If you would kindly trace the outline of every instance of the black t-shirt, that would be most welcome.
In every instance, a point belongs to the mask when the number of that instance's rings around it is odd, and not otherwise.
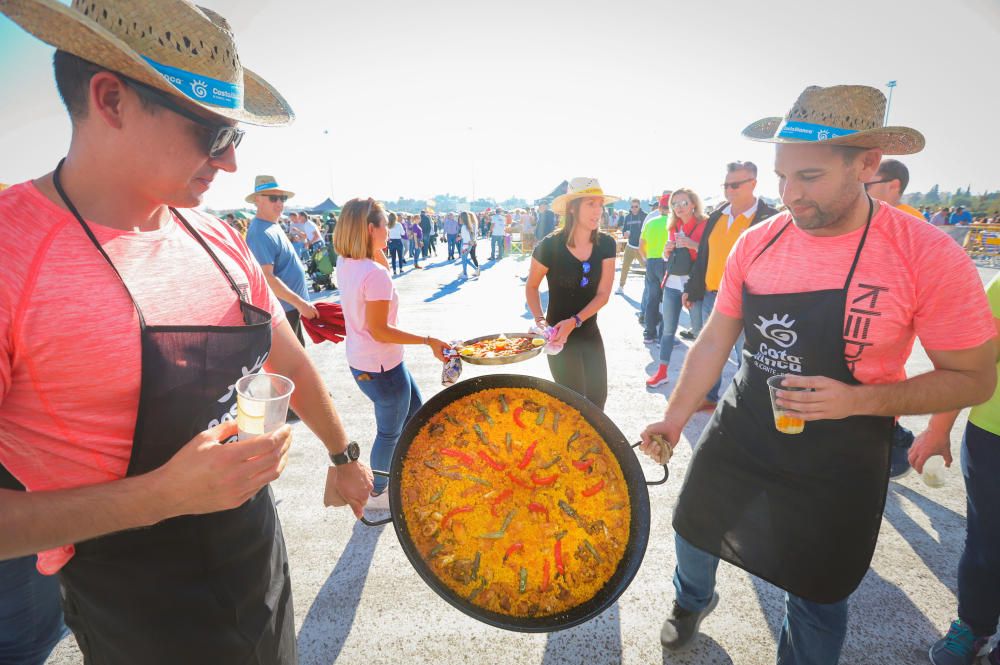
[[[548,236],[537,245],[531,256],[548,269],[547,276],[549,292],[549,300],[546,319],[551,326],[576,315],[596,296],[602,273],[603,260],[616,257],[616,244],[613,237],[604,233],[599,233],[590,257],[584,263],[577,259],[565,244],[565,235],[561,232]],[[584,321],[580,330],[596,328],[596,315]],[[587,281],[586,285],[580,286],[584,276]],[[589,271],[585,273],[585,264],[589,264]]]

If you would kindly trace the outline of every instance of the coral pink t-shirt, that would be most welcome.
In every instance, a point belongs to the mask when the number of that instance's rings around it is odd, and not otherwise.
[[[403,345],[379,342],[372,337],[366,323],[367,303],[371,301],[389,301],[387,323],[392,326],[396,326],[398,314],[398,297],[387,268],[369,259],[354,259],[340,257],[337,267],[337,283],[340,290],[346,330],[346,357],[351,368],[368,372],[380,372],[392,369],[403,361]]]
[[[66,489],[124,478],[131,453],[140,389],[141,360],[138,316],[120,281],[71,214],[50,201],[29,181],[0,192],[0,262],[4,274],[0,284],[0,462],[30,491]],[[150,325],[174,324],[235,326],[243,324],[238,298],[217,265],[180,223],[175,220],[151,233],[121,231],[91,223],[91,229],[115,265]],[[284,320],[283,308],[270,290],[260,268],[236,231],[214,217],[190,209],[181,213],[205,239],[253,304],[272,313],[274,326]],[[72,546],[40,553],[38,567],[43,573],[54,574],[73,554]]]
[[[904,366],[917,336],[926,349],[944,351],[974,348],[997,336],[979,273],[962,248],[938,228],[882,203],[875,214],[849,290],[844,322],[845,358],[856,379],[863,383],[891,383],[906,379]],[[790,224],[778,240],[760,256],[766,244],[792,219],[786,212],[747,230],[738,240],[729,257],[715,307],[724,315],[742,319],[742,288],[745,283],[751,294],[789,293],[843,288],[864,229],[833,237],[815,237]]]

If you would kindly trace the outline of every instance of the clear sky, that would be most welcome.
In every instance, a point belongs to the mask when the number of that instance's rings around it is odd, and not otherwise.
[[[853,83],[880,87],[897,80],[889,122],[918,128],[928,138],[925,152],[902,159],[911,169],[910,192],[971,186],[974,192],[1000,188],[998,153],[1000,6],[999,0],[837,0],[672,1],[512,0],[490,3],[461,0],[282,0],[201,0],[232,23],[243,63],[266,78],[290,101],[299,118],[287,129],[250,128],[238,152],[239,172],[218,177],[205,202],[216,209],[240,205],[256,173],[269,173],[300,196],[293,203],[313,205],[330,195],[339,203],[354,196],[425,198],[437,194],[537,198],[572,176],[598,177],[608,193],[648,197],[661,189],[691,186],[708,198],[719,196],[726,161],[749,158],[761,167],[759,194],[776,197],[772,146],[742,140],[740,130],[759,117],[784,115],[804,86]],[[0,15],[0,182],[16,183],[52,169],[69,144],[69,126],[51,80],[51,49]]]

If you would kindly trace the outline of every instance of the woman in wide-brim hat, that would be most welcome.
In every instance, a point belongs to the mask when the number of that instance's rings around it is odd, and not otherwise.
[[[611,296],[616,256],[616,243],[612,236],[598,230],[605,206],[620,199],[605,194],[597,180],[590,178],[575,178],[569,183],[567,191],[552,202],[552,210],[564,218],[564,226],[541,241],[532,253],[531,267],[526,286],[527,302],[537,324],[555,328],[554,345],[564,344],[560,352],[548,355],[550,370],[555,381],[578,392],[603,410],[607,397],[607,365],[603,341],[595,317]],[[549,291],[548,310],[543,314],[538,288],[543,278],[547,279]]]

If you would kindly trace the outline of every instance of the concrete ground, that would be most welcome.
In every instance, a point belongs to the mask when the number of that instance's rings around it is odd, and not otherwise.
[[[290,464],[274,487],[290,558],[301,664],[483,663],[566,664],[652,663],[757,665],[774,662],[776,640],[783,614],[783,593],[732,566],[721,565],[718,578],[719,606],[702,624],[702,636],[682,655],[665,652],[658,641],[660,626],[671,605],[674,557],[671,515],[694,443],[709,417],[701,413],[693,418],[671,463],[671,482],[650,489],[652,524],[649,547],[637,577],[615,605],[587,624],[549,635],[515,634],[486,626],[453,609],[426,586],[409,565],[391,527],[369,528],[356,521],[347,509],[324,509],[321,502],[328,458],[320,442],[301,424],[296,425]],[[964,536],[965,494],[957,463],[943,489],[929,489],[915,473],[890,486],[880,540],[869,574],[852,598],[849,629],[842,664],[926,663],[928,646],[945,632],[956,611],[956,569]],[[522,292],[529,261],[521,256],[485,264],[479,281],[459,282],[460,265],[449,265],[441,254],[426,261],[426,270],[410,271],[396,280],[401,302],[400,327],[446,339],[465,339],[494,332],[527,330],[529,320]],[[635,315],[642,288],[641,276],[630,277],[624,295],[615,295],[599,316],[609,362],[608,415],[629,438],[635,438],[647,423],[660,417],[673,383],[649,392],[643,382],[654,366],[656,350],[644,348]],[[309,352],[331,388],[349,435],[368,449],[375,431],[372,407],[350,377],[342,345],[309,346]],[[440,367],[427,348],[411,347],[405,359],[426,399],[440,390]],[[83,662],[71,636],[62,642],[48,662],[74,665]],[[543,356],[509,367],[507,371],[551,378]],[[926,355],[917,348],[907,368],[912,374],[929,370]],[[669,375],[675,383],[687,346],[675,346]],[[965,422],[964,413],[951,436],[956,460]],[[464,366],[463,378],[504,369]],[[904,424],[919,432],[927,418],[903,418]],[[652,464],[642,462],[650,477],[658,471]],[[488,243],[481,242],[479,255],[488,257]],[[985,284],[993,271],[981,270]]]

